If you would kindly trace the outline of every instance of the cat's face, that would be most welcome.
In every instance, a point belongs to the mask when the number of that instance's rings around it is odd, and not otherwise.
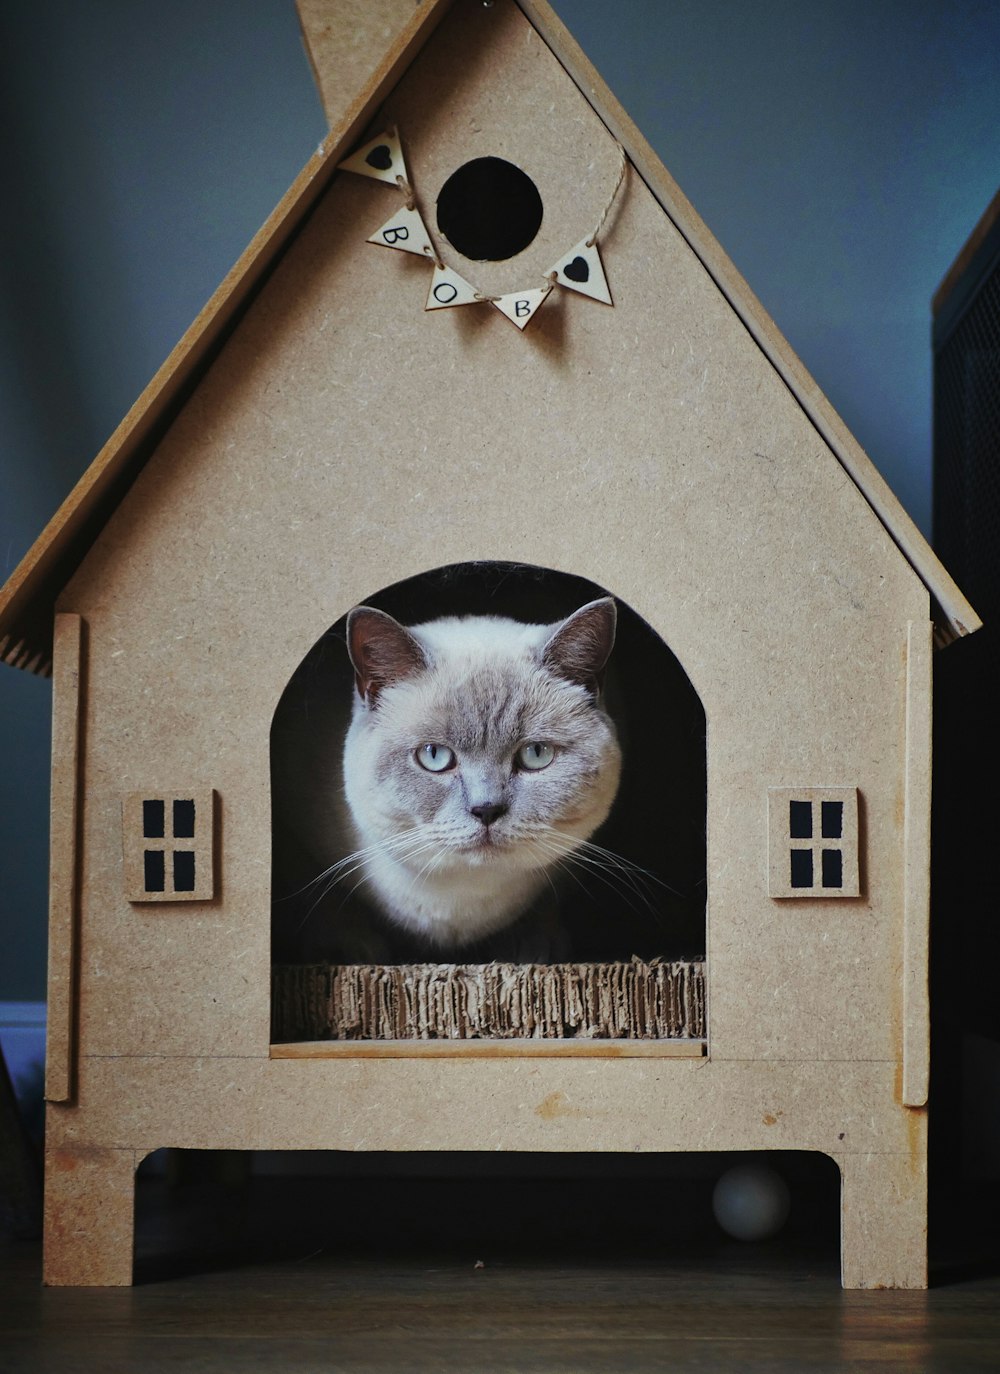
[[[556,625],[534,626],[489,616],[438,620],[407,630],[382,613],[359,607],[349,621],[350,648],[357,675],[358,695],[345,749],[345,793],[362,840],[383,845],[399,865],[430,881],[489,873],[502,881],[503,875],[543,871],[593,833],[609,813],[619,783],[620,755],[613,725],[598,703],[598,683],[614,637],[614,603],[604,598]]]

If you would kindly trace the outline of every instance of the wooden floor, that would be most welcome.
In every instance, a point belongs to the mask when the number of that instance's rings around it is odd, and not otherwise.
[[[433,1371],[610,1374],[614,1371],[753,1371],[899,1370],[961,1374],[1000,1370],[1000,1267],[990,1264],[992,1219],[972,1245],[953,1228],[939,1255],[930,1292],[846,1292],[839,1289],[835,1191],[823,1180],[794,1185],[795,1207],[786,1233],[766,1245],[745,1245],[721,1236],[710,1215],[710,1181],[655,1178],[647,1172],[616,1178],[420,1177],[248,1178],[216,1158],[208,1176],[139,1180],[136,1286],[129,1290],[41,1289],[38,1242],[8,1242],[0,1250],[0,1369],[6,1374],[72,1374],[175,1371]]]

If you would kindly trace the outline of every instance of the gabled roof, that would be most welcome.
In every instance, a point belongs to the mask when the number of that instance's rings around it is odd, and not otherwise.
[[[184,402],[353,145],[454,1],[425,0],[399,35],[355,102],[309,162],[49,523],[0,592],[0,660],[45,675],[51,671],[53,615],[56,600]],[[895,542],[930,592],[939,643],[947,643],[978,628],[981,622],[939,560],[650,147],[544,0],[515,0],[624,150],[634,167]]]

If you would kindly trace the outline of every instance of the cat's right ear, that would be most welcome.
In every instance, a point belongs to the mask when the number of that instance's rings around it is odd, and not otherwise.
[[[388,614],[368,606],[358,606],[350,612],[347,619],[347,643],[359,695],[372,707],[383,688],[426,668],[427,660],[423,650],[412,634]]]
[[[609,595],[586,604],[558,625],[542,649],[542,663],[557,675],[585,687],[596,699],[602,690],[605,668],[614,644],[616,629],[616,604]]]

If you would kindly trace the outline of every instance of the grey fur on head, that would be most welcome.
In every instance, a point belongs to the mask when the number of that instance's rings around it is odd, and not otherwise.
[[[353,609],[347,623],[348,647],[355,673],[356,694],[343,754],[344,793],[356,844],[349,861],[360,870],[365,895],[389,921],[421,936],[439,950],[460,949],[516,922],[551,884],[552,871],[584,844],[608,815],[618,788],[621,760],[614,726],[599,702],[603,673],[614,642],[616,614],[612,598],[592,601],[556,624],[533,625],[493,616],[444,618],[407,628],[383,612],[364,606]]]

